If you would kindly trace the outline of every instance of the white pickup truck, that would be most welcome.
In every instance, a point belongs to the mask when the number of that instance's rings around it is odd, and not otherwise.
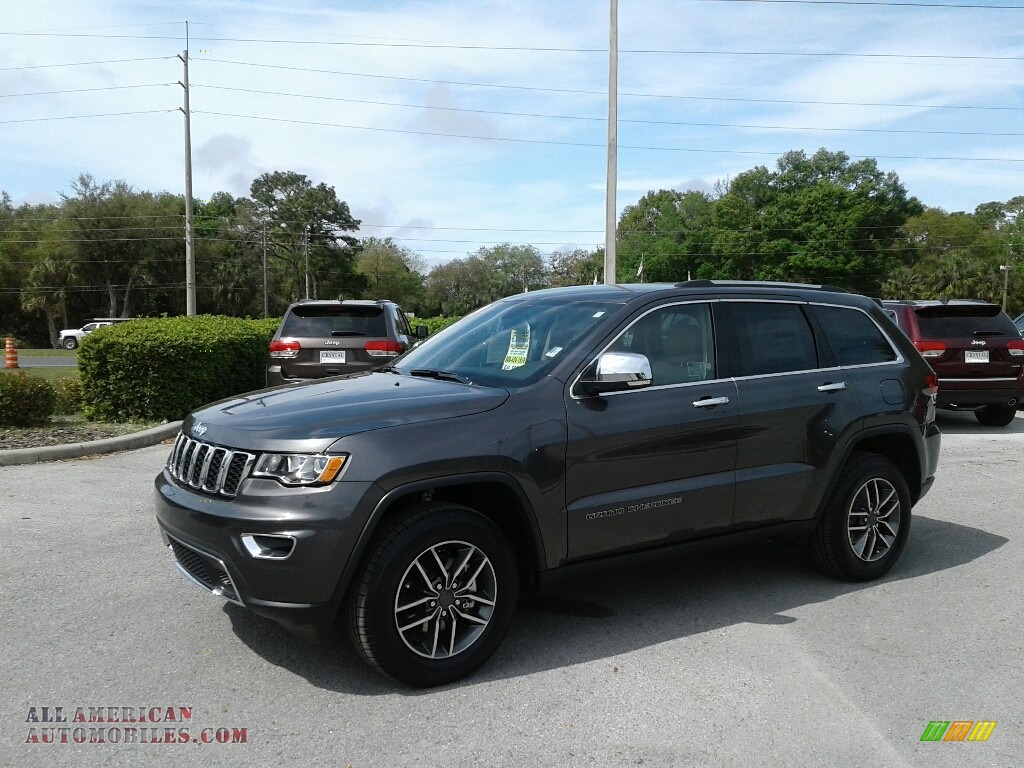
[[[66,329],[60,331],[58,346],[70,350],[76,349],[84,336],[100,327],[106,326],[125,321],[131,318],[97,318],[77,329]]]

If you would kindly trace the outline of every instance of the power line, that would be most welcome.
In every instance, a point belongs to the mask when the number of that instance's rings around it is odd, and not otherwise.
[[[894,134],[964,136],[1021,137],[1024,133],[1016,132],[952,131],[896,129],[851,128],[722,123],[690,121],[646,120],[620,118],[619,123],[646,125],[728,128],[756,130]],[[200,84],[193,84],[194,87],[236,92],[370,105],[464,113],[563,120],[573,120],[605,123],[606,117],[517,112],[413,104],[296,93]]]
[[[176,81],[175,83],[156,83],[133,85],[99,87],[59,90],[35,92],[12,93],[0,94],[0,98],[65,94],[90,92],[134,89],[166,86],[171,85],[177,85]]]
[[[699,49],[684,50],[674,49],[620,49],[619,54],[687,56],[713,56],[825,58],[844,58],[889,60],[894,59],[927,60],[1019,62],[1024,58],[1017,56],[996,56],[933,54],[867,53],[834,52],[754,51]],[[316,46],[405,48],[518,52],[607,54],[607,48],[574,48],[551,46],[511,46],[472,44],[323,41],[288,39],[214,37],[191,37],[192,42],[212,43],[221,42],[278,44]],[[0,32],[0,36],[97,38],[102,39],[180,40],[182,36],[136,35],[105,35],[78,33],[18,32]]]
[[[9,120],[1,120],[0,124],[5,124],[37,122],[63,120],[97,118],[104,117],[167,113],[176,112],[178,109],[164,109],[162,110],[150,110],[106,113],[83,115],[74,115],[56,116],[37,118],[25,118]]]
[[[205,114],[227,117],[323,127],[327,127],[378,132],[486,141],[587,148],[606,148],[603,143],[561,141],[507,137],[495,137],[466,134],[460,134],[364,126],[253,115],[247,115],[206,110],[193,110],[193,114]],[[750,156],[776,157],[785,153],[754,150],[733,150],[698,148],[633,145],[618,144],[619,149],[653,151]],[[1024,163],[1024,158],[889,155],[871,154],[873,158],[891,160],[915,160],[980,162]]]
[[[354,77],[470,87],[584,95],[607,97],[607,92],[603,90],[572,89],[435,79],[384,75],[335,70],[259,63],[201,57],[191,57],[191,61],[203,61],[233,65],[321,74],[330,74]],[[1024,107],[1016,107],[1000,105],[957,105],[833,101],[782,99],[768,99],[627,92],[619,92],[621,97],[766,104],[783,104],[823,106],[880,107],[886,108],[1015,111],[1024,111]]]
[[[118,63],[125,63],[147,61],[168,60],[174,58],[173,56],[164,56],[162,57],[151,57],[105,60],[85,62],[48,64],[7,67],[0,67],[0,71],[11,71],[50,68],[71,67]]]

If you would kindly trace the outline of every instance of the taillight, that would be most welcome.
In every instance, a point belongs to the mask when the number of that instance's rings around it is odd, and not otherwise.
[[[1016,357],[1024,356],[1024,340],[1014,340],[1008,342],[1007,349],[1010,355]]]
[[[269,353],[271,358],[293,358],[297,356],[301,346],[299,342],[295,340],[272,340],[269,345]]]
[[[925,386],[922,391],[924,395],[935,396],[938,392],[938,379],[937,374],[933,372],[930,372],[925,375]]]
[[[935,341],[915,341],[914,344],[923,357],[928,358],[933,358],[940,357],[946,352],[946,346],[943,342]]]
[[[364,346],[365,351],[372,357],[396,357],[406,350],[402,343],[395,341],[368,341]]]

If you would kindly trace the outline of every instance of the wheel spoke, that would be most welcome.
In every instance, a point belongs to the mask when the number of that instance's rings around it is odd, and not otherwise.
[[[469,550],[465,556],[462,561],[458,566],[452,573],[452,579],[454,580],[462,570],[466,566],[473,555],[476,551],[476,547],[471,546]]]
[[[434,558],[444,577],[445,586],[450,585],[451,581],[448,572],[437,553],[437,547],[431,547],[430,550]]]
[[[413,628],[421,625],[436,617],[440,613],[440,608],[436,609],[430,614],[425,617],[420,619],[405,626],[399,627],[399,631],[403,633]]]
[[[436,595],[436,591],[433,582],[428,576],[417,558],[414,564],[427,585],[427,588],[429,592]]]
[[[482,619],[462,612],[457,609],[451,608],[452,612],[456,614],[461,618],[468,620],[468,621],[482,625],[486,625],[488,622],[488,620]]]
[[[404,606],[396,607],[396,612],[403,612],[428,602],[432,600],[436,600],[436,595],[428,595]]]
[[[851,544],[855,553],[859,558],[866,559],[864,556],[864,551],[868,537],[867,529],[864,529],[864,533],[855,540],[851,539]]]
[[[491,606],[495,605],[494,601],[472,593],[467,591],[462,591],[456,594],[460,598],[465,598]]]
[[[458,611],[452,610],[451,625],[451,631],[448,652],[449,657],[455,655],[456,626],[456,617]]]
[[[441,621],[437,621],[434,625],[434,630],[432,646],[431,651],[431,656],[436,658],[437,647],[440,630]]]

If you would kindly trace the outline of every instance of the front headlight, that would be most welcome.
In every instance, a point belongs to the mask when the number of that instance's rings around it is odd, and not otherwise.
[[[289,486],[300,486],[321,485],[329,483],[339,475],[349,455],[295,454],[280,454],[268,453],[261,456],[257,462],[253,471],[253,477],[267,477]]]

